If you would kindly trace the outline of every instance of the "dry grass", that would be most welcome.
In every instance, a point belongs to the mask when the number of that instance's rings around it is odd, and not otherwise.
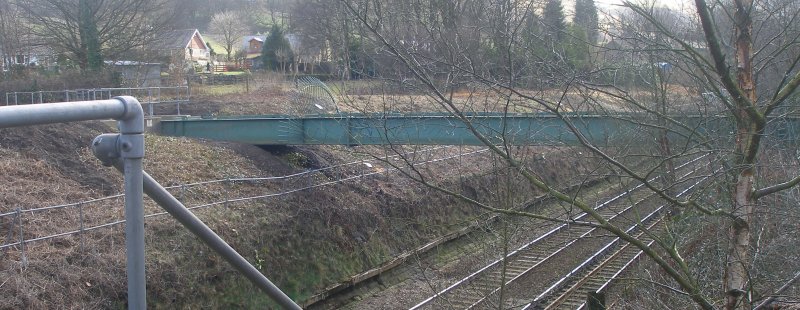
[[[386,175],[283,196],[197,210],[198,216],[294,296],[307,295],[347,275],[358,272],[447,229],[447,220],[454,212],[427,203],[442,199],[427,197],[428,191]],[[119,308],[125,305],[125,274],[123,225],[89,231],[82,235],[70,235],[13,247],[0,254],[0,308]],[[88,137],[109,129],[101,125],[75,124],[42,129],[0,132],[0,183],[1,212],[80,201],[119,192],[121,182],[116,172],[100,166],[87,149]],[[263,307],[264,298],[252,304],[239,304],[258,291],[244,282],[227,265],[168,217],[156,217],[146,221],[148,285],[152,305],[164,307],[214,305],[218,307],[242,306]],[[247,176],[284,175],[306,168],[292,165],[289,156],[305,156],[311,166],[325,166],[364,157],[345,147],[332,148],[328,151],[313,149],[290,149],[272,155],[250,146],[203,143],[186,139],[147,136],[146,170],[165,185]],[[67,208],[22,214],[23,237],[27,239],[78,230],[82,221],[85,228],[123,219],[121,198]],[[307,184],[332,180],[366,169],[361,165],[320,175],[283,182],[230,184],[222,183],[172,190],[188,205],[273,193]],[[10,216],[0,219],[0,240],[4,244],[18,240],[16,218]],[[414,219],[426,217],[435,220],[436,226],[424,227]],[[145,214],[159,213],[159,208],[147,201]],[[26,145],[18,144],[28,140],[34,141]]]
[[[306,296],[342,278],[365,269],[464,223],[480,212],[387,172],[375,176],[288,195],[197,210],[197,215],[292,296]],[[123,225],[25,245],[25,260],[20,246],[0,253],[0,308],[120,308],[125,306],[125,273]],[[97,133],[114,130],[97,124],[76,124],[26,130],[0,131],[0,200],[0,211],[73,202],[120,192],[119,174],[98,164],[86,146]],[[242,280],[229,266],[167,216],[147,219],[148,287],[152,307],[240,307],[263,308],[269,307],[256,289]],[[381,148],[315,147],[288,148],[267,153],[254,147],[148,135],[145,169],[165,186],[232,177],[280,175],[366,158],[364,154],[383,155]],[[172,190],[189,206],[236,197],[261,195],[332,180],[369,169],[360,165],[288,181],[232,184],[222,183]],[[286,112],[289,88],[281,83],[267,83],[247,94],[206,97],[186,109],[193,114],[265,114]],[[472,176],[491,169],[491,156],[482,155],[459,162],[450,161],[425,166],[422,173],[441,179],[443,184],[490,198],[495,185],[491,175]],[[80,226],[79,212],[74,207],[22,216],[25,239],[73,230]],[[395,110],[402,111],[438,111],[435,103],[425,96],[353,96],[347,111]],[[83,205],[85,227],[123,219],[121,198]],[[477,111],[490,110],[503,103],[487,95],[459,94],[459,104]],[[534,169],[549,181],[566,180],[578,170],[552,169],[542,163]],[[9,233],[14,217],[0,218],[0,238],[5,244],[18,238],[14,230]],[[557,159],[556,167],[575,166],[577,158]],[[417,157],[419,161],[448,153],[453,149]],[[146,214],[160,212],[158,207],[147,201]],[[530,156],[550,150],[533,150]],[[520,105],[520,109],[532,109],[536,107]],[[372,171],[386,171],[378,165]]]
[[[124,243],[121,226],[87,231],[83,236],[71,235],[40,242],[26,243],[0,252],[0,297],[0,308],[51,308],[55,307],[106,308],[124,305]],[[80,184],[83,177],[105,179],[111,187],[118,188],[119,178],[110,168],[101,167],[86,147],[75,145],[68,147],[56,147],[52,144],[21,151],[5,144],[0,150],[0,181],[4,186],[0,187],[0,213],[11,212],[18,208],[25,210],[38,207],[60,205],[104,196],[105,192]],[[180,139],[148,136],[146,168],[157,178],[173,184],[212,179],[222,179],[234,175],[245,175],[257,170],[253,165],[230,150]],[[20,219],[13,215],[0,218],[0,245],[18,241],[21,233],[26,240],[80,229],[82,222],[85,228],[123,219],[121,197],[98,202],[46,211],[22,212]],[[164,238],[153,234],[154,231],[175,231],[175,221],[163,218],[148,221],[148,244],[161,242]],[[97,172],[75,175],[65,174],[53,164],[73,155],[91,171]],[[189,201],[218,198],[223,196],[222,184],[196,190]],[[59,128],[74,133],[87,129],[79,124]],[[148,201],[146,208],[146,214],[158,212],[158,208]],[[151,257],[158,259],[159,250],[151,248]],[[52,158],[48,162],[37,158],[43,154]],[[6,140],[16,133],[4,131]],[[158,262],[147,261],[150,267]],[[44,140],[48,137],[34,137]]]

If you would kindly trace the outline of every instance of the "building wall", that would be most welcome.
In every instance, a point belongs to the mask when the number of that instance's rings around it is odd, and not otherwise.
[[[124,85],[128,87],[154,87],[161,86],[161,64],[143,64],[141,65],[117,65],[113,67],[115,71],[120,72]]]
[[[196,33],[192,38],[188,45],[185,56],[187,60],[196,61],[201,65],[205,65],[210,59],[210,53],[206,46]]]
[[[247,53],[249,54],[260,53],[262,49],[263,45],[263,42],[256,40],[251,40],[249,43],[249,45]]]
[[[190,47],[194,49],[206,49],[206,46],[205,46],[200,38],[196,33],[192,38],[189,44]]]

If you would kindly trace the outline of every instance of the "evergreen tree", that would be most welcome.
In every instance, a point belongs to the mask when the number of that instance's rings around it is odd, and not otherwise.
[[[526,14],[524,26],[524,30],[520,35],[524,49],[528,53],[542,55],[542,49],[544,49],[543,42],[543,30],[541,26],[543,22],[540,16],[531,11]]]
[[[271,30],[263,45],[262,52],[262,59],[265,67],[274,70],[280,69],[285,71],[286,65],[293,63],[294,56],[289,42],[285,36],[283,31],[278,25],[273,25]]]
[[[81,49],[83,54],[79,60],[82,64],[83,68],[91,71],[100,69],[103,64],[100,42],[96,22],[94,15],[93,8],[97,6],[96,0],[79,0],[79,32]]]
[[[545,33],[549,38],[552,44],[557,45],[562,42],[566,34],[567,29],[561,0],[548,0],[544,9],[542,19],[544,26]]]
[[[580,25],[573,24],[568,27],[568,35],[564,42],[563,47],[565,54],[565,58],[570,68],[582,72],[586,72],[591,68],[590,57],[590,46],[587,40],[587,35],[584,30]]]
[[[598,15],[594,0],[576,0],[575,5],[575,14],[573,23],[583,29],[586,34],[590,44],[596,44],[599,36],[598,27]]]

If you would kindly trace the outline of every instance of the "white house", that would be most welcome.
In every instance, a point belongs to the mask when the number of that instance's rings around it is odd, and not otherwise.
[[[210,53],[207,43],[197,29],[187,29],[183,30],[175,30],[164,33],[156,44],[156,49],[160,50],[162,54],[169,56],[173,60],[180,59],[198,64],[204,66],[211,60]]]

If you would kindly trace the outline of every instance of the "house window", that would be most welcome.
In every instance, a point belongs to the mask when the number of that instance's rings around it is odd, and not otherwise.
[[[15,64],[23,65],[27,64],[27,59],[28,57],[24,55],[16,55],[15,58]]]

